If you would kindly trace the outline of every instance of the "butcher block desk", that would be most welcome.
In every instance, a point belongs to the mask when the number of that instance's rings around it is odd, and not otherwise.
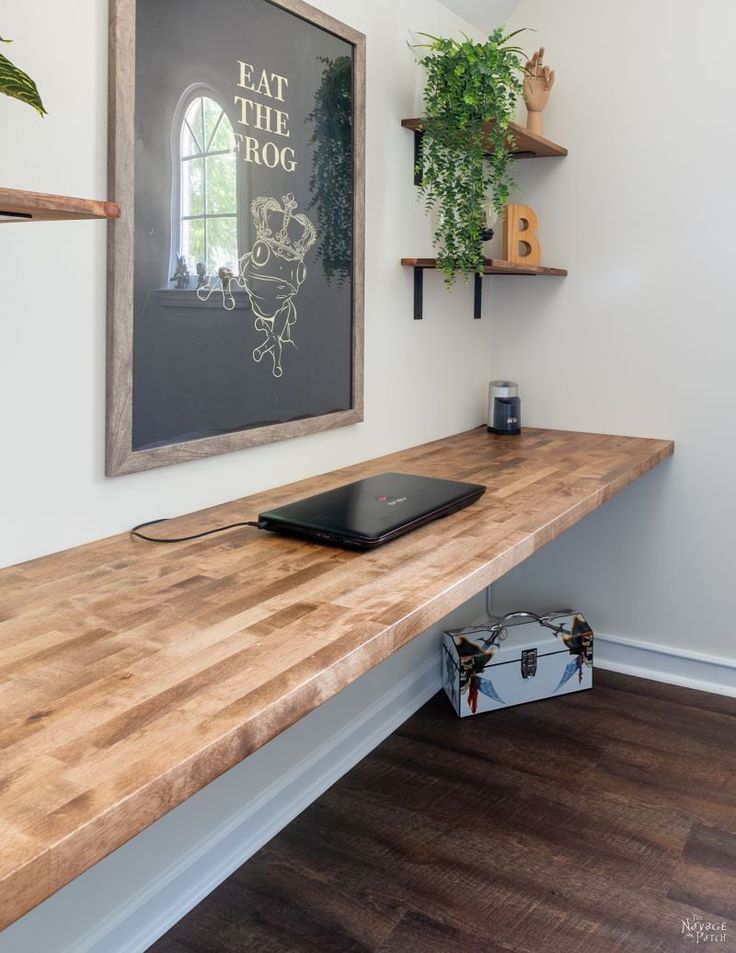
[[[0,928],[7,925],[370,669],[674,452],[669,441],[526,429],[520,437],[493,437],[481,428],[182,517],[148,532],[182,536],[223,523],[257,518],[259,511],[372,474],[391,470],[487,484],[488,490],[479,502],[372,552],[350,552],[244,528],[179,545],[153,545],[123,534],[0,571]]]

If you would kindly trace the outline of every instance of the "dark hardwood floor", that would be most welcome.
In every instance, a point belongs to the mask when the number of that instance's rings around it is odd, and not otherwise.
[[[595,690],[459,721],[442,694],[437,696],[343,778],[151,948],[156,953],[623,953],[669,953],[694,947],[736,951],[736,700],[598,671]],[[726,932],[701,929],[712,938],[686,938],[682,921],[700,915],[705,926],[726,922]]]

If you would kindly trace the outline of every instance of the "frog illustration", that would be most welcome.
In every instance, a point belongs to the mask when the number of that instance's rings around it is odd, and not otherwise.
[[[307,276],[307,270],[304,260],[306,254],[316,240],[317,232],[311,221],[302,213],[295,213],[298,205],[292,193],[282,196],[282,205],[273,197],[259,196],[250,204],[256,230],[256,238],[250,250],[239,259],[237,273],[231,272],[220,276],[223,305],[228,311],[236,307],[232,288],[233,283],[246,291],[253,312],[255,329],[264,334],[264,339],[252,352],[253,360],[260,363],[267,354],[271,356],[273,377],[283,377],[283,349],[286,344],[293,344],[291,330],[298,317],[294,299]],[[215,289],[209,284],[196,291],[200,300],[207,300]]]

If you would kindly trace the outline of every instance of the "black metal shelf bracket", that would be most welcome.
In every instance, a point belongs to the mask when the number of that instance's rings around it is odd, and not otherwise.
[[[483,281],[483,276],[477,273],[474,276],[474,311],[473,316],[476,321],[481,319]]]
[[[414,274],[414,320],[422,320],[423,316],[423,273],[424,269],[416,266],[413,270]]]
[[[414,299],[414,320],[423,320],[423,276],[426,269],[420,266],[413,267]],[[476,273],[474,276],[474,305],[473,316],[475,320],[481,320],[482,300],[483,276]]]

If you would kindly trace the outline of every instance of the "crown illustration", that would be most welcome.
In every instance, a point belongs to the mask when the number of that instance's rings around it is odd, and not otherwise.
[[[255,224],[258,239],[267,243],[276,254],[289,260],[303,260],[307,251],[314,243],[317,236],[315,227],[303,213],[295,213],[298,204],[291,192],[282,197],[283,206],[273,197],[259,196],[251,202],[251,211]],[[291,225],[292,221],[300,225],[302,230],[299,235],[294,234],[296,230]]]

